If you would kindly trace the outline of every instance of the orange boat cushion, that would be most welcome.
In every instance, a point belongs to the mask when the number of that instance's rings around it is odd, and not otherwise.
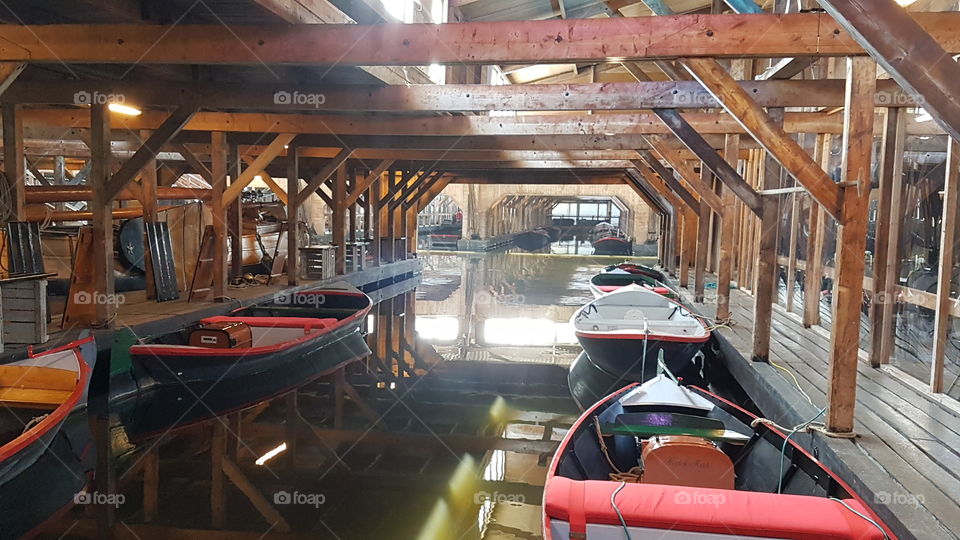
[[[789,495],[717,489],[629,483],[617,494],[617,504],[628,526],[657,529],[710,533],[733,536],[756,536],[810,540],[833,539],[882,540],[884,536],[879,529],[838,502],[824,497]],[[569,522],[571,514],[584,516],[586,523],[620,525],[618,517],[610,503],[611,494],[621,484],[613,481],[576,481],[563,477],[554,477],[549,480],[545,496],[545,514],[551,518]],[[861,513],[872,517],[872,513],[856,500],[846,499],[846,503]],[[571,489],[574,483],[583,483],[583,500],[576,501]],[[570,510],[575,507],[583,507],[582,511]]]

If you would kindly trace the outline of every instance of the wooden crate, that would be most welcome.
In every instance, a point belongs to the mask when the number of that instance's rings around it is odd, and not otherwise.
[[[365,267],[365,260],[368,244],[364,242],[348,242],[345,246],[345,261],[346,271],[347,273],[363,270]]]
[[[38,275],[18,276],[0,280],[0,325],[2,325],[2,333],[0,339],[0,351],[4,344],[38,344],[48,342],[47,325],[47,279],[51,274],[40,274]]]
[[[331,278],[335,276],[335,254],[336,246],[330,245],[320,245],[300,248],[300,270],[302,278],[312,280],[319,280]]]

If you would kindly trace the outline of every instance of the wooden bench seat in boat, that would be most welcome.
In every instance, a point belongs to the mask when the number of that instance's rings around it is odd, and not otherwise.
[[[716,419],[679,413],[665,412],[648,412],[646,413],[623,413],[618,415],[613,423],[601,423],[601,434],[606,435],[630,435],[642,438],[664,435],[676,435],[700,437],[711,440],[742,444],[749,440],[749,436],[726,429],[722,421]]]
[[[76,387],[77,383],[77,372],[69,370],[38,366],[0,365],[0,406],[45,409],[55,409],[67,400]]]
[[[807,540],[837,540],[841,539],[882,540],[884,536],[878,528],[837,501],[822,497],[652,484],[627,483],[616,497],[617,505],[628,527],[649,530],[652,538],[691,538],[681,532],[705,533],[725,537],[789,538]],[[600,480],[577,481],[558,476],[550,479],[544,502],[544,511],[550,518],[552,528],[561,527],[576,530],[598,533],[594,528],[611,528],[611,536],[596,535],[595,538],[623,538],[623,530],[617,514],[611,504],[612,493],[620,486],[619,482]],[[855,499],[845,499],[844,503],[862,514],[869,515],[868,510]]]

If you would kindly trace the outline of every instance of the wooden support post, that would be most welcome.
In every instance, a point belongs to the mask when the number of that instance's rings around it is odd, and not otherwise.
[[[242,276],[243,256],[242,202],[239,197],[227,204],[226,218],[228,222],[227,228],[230,239],[230,270],[229,274],[232,278]],[[238,145],[230,145],[229,176],[231,184],[242,174],[241,159]]]
[[[776,248],[780,221],[778,197],[767,195],[762,200],[759,230],[758,253],[755,266],[757,283],[754,292],[754,309],[752,361],[768,362],[769,358],[773,305],[776,301],[775,293],[777,284],[778,269]],[[765,159],[761,160],[762,190],[780,188],[780,168],[773,156],[768,153]],[[784,109],[769,109],[770,120],[777,125],[782,125]]]
[[[945,184],[941,225],[940,260],[939,259],[933,346],[930,383],[932,392],[941,394],[944,390],[944,362],[949,342],[951,289],[956,247],[956,230],[958,207],[958,193],[960,178],[960,143],[950,136],[947,155]]]
[[[215,302],[223,302],[225,298],[225,290],[227,278],[226,251],[227,224],[225,208],[227,203],[224,198],[227,187],[227,149],[225,132],[211,132],[211,170],[213,181],[211,192],[211,201],[212,223],[214,233],[213,276],[213,298]]]
[[[18,105],[5,102],[2,106],[3,148],[4,170],[8,191],[14,200],[10,201],[14,220],[22,221],[25,217],[25,163],[23,131],[23,125]]]
[[[141,179],[140,186],[140,203],[143,210],[143,220],[145,224],[157,221],[157,163],[155,159],[151,159],[146,162],[140,174]],[[144,264],[147,298],[152,299],[156,297],[155,285],[153,275],[153,267],[152,252],[148,236],[144,234]],[[146,140],[152,134],[148,131],[141,131],[140,136]]]
[[[894,317],[900,269],[900,236],[902,216],[903,160],[906,131],[906,108],[888,108],[882,144],[883,160],[879,185],[878,204],[875,235],[877,243],[875,253],[873,292],[870,311],[871,337],[870,363],[875,368],[890,361],[895,336]]]
[[[346,209],[344,205],[346,193],[346,165],[344,163],[336,169],[332,194],[333,208],[332,216],[333,222],[332,227],[333,243],[336,247],[335,258],[335,271],[337,275],[342,275],[346,273],[345,244],[345,229]]]
[[[159,449],[154,447],[146,452],[142,459],[144,460],[143,469],[143,522],[148,523],[156,521],[158,517],[159,489]]]
[[[299,227],[300,199],[299,192],[300,188],[299,155],[299,147],[292,144],[287,149],[287,241],[287,277],[289,286],[295,286],[299,284]]]
[[[210,490],[211,496],[211,526],[215,529],[224,529],[226,522],[226,480],[223,470],[224,461],[227,450],[227,431],[224,422],[218,418],[211,422],[212,430],[210,450],[211,464],[211,486]]]
[[[704,302],[705,278],[707,260],[710,249],[710,226],[712,219],[712,210],[705,197],[701,197],[696,250],[695,269],[695,284],[694,288],[695,302]],[[711,174],[705,166],[701,166],[700,175],[702,184],[706,186],[710,186],[712,182]],[[715,195],[712,191],[711,194]]]
[[[840,225],[837,241],[836,270],[833,298],[833,322],[828,379],[826,428],[831,432],[852,434],[854,427],[858,355],[860,339],[860,317],[863,298],[864,260],[871,179],[871,166],[874,126],[874,96],[876,85],[876,63],[867,58],[857,57],[847,60],[847,94],[844,115],[844,139],[843,182],[853,184],[843,190]]]
[[[90,142],[92,161],[91,171],[88,180],[93,189],[94,199],[90,204],[93,210],[93,243],[94,275],[95,327],[111,327],[116,314],[114,267],[114,243],[112,209],[112,199],[106,187],[110,177],[112,155],[110,142],[111,138],[109,113],[104,105],[94,104],[90,108],[91,120]]]
[[[722,321],[728,320],[731,316],[730,307],[730,295],[734,253],[736,249],[734,243],[736,239],[735,228],[737,198],[730,186],[724,186],[722,199],[724,206],[721,222],[720,249],[717,283],[717,302],[716,319]],[[739,135],[729,133],[725,138],[724,158],[735,170],[739,157]]]
[[[790,223],[788,246],[788,261],[786,275],[786,294],[785,307],[788,312],[792,312],[794,308],[794,302],[797,260],[798,230],[798,218],[800,201],[800,197],[798,193],[790,193],[790,212],[789,225]]]
[[[823,272],[823,249],[825,234],[825,225],[826,215],[822,208],[813,198],[809,196],[810,202],[807,248],[805,256],[806,264],[804,283],[804,304],[803,325],[808,328],[820,323],[820,308]],[[828,134],[818,136],[815,150],[818,154],[819,161],[825,170],[828,166],[832,141],[832,136]]]
[[[347,233],[350,242],[354,244],[357,240],[357,208],[356,201],[348,202],[345,199],[344,203],[347,208],[349,227]],[[344,193],[348,194],[357,187],[358,178],[356,169],[352,169],[348,175],[349,184]]]
[[[698,209],[694,209],[686,208],[683,214],[683,227],[680,248],[680,259],[679,278],[680,286],[686,288],[689,284],[689,272],[693,262],[698,226]]]

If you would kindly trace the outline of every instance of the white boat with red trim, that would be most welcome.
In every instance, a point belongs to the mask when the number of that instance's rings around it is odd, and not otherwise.
[[[686,372],[696,354],[710,338],[710,331],[704,321],[681,304],[650,289],[632,283],[592,301],[576,311],[571,319],[578,341],[593,362],[610,373],[639,372],[644,374],[641,383],[655,375],[658,356],[661,352],[668,368],[675,373]]]
[[[543,503],[543,529],[546,540],[620,540],[625,538],[692,539],[763,538],[874,540],[896,537],[867,504],[846,483],[783,432],[765,423],[755,423],[756,416],[703,389],[679,386],[672,378],[660,375],[642,385],[633,384],[614,392],[587,410],[565,436],[548,470]]]

